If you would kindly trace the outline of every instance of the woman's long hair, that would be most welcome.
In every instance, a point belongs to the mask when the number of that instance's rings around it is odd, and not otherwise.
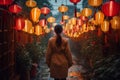
[[[61,25],[56,25],[54,29],[55,32],[57,36],[56,42],[56,46],[59,47],[61,46],[62,42],[62,38],[60,34],[62,33],[63,29]]]

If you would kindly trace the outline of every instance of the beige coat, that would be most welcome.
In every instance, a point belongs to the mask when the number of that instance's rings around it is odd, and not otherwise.
[[[51,37],[48,42],[48,45],[46,55],[46,62],[48,66],[50,69],[50,76],[54,78],[66,78],[68,73],[68,69],[72,64],[72,59],[71,52],[69,47],[68,42],[66,38],[62,38],[62,46],[58,48],[58,46],[57,48],[55,44],[56,38],[56,36],[52,37]]]

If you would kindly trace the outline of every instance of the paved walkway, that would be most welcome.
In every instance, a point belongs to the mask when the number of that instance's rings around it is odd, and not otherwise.
[[[73,61],[74,65],[69,68],[68,74],[68,78],[66,79],[71,80],[86,80],[84,77],[86,76],[84,75],[87,71],[83,66],[78,64],[79,62],[78,63],[75,57],[73,57]],[[38,69],[38,73],[36,78],[34,79],[31,80],[55,80],[51,78],[50,77],[49,68],[47,66],[45,62],[45,58],[44,55],[41,59]]]

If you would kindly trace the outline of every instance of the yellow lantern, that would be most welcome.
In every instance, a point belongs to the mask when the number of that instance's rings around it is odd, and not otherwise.
[[[69,16],[67,15],[63,15],[63,20],[68,20],[69,18]]]
[[[33,34],[34,32],[34,27],[30,28],[31,29],[27,32],[30,34]]]
[[[35,28],[35,34],[38,36],[44,33],[43,32],[42,26],[36,25]]]
[[[95,15],[95,21],[97,24],[101,24],[104,20],[104,13],[100,11],[98,11]]]
[[[24,32],[30,32],[28,31],[32,28],[32,24],[30,20],[26,19],[25,22],[25,27],[23,29]]]
[[[114,16],[112,20],[110,21],[112,29],[117,30],[115,29],[120,29],[120,17],[118,16]]]
[[[77,24],[77,19],[74,17],[72,19],[71,17],[71,22],[74,26],[75,25]]]
[[[82,15],[88,17],[92,15],[92,10],[89,8],[84,8],[81,13]]]
[[[76,12],[76,16],[77,18],[81,16],[81,13],[80,12]]]
[[[38,22],[39,20],[39,19],[41,12],[39,8],[37,7],[36,7],[32,9],[31,12],[31,18],[33,22]]]
[[[100,6],[102,4],[102,0],[88,0],[88,4],[91,6],[96,7]]]
[[[63,4],[59,7],[58,8],[59,12],[63,13],[68,11],[68,7]]]
[[[109,22],[105,20],[104,20],[102,24],[101,25],[101,30],[104,32],[108,32],[109,30]]]
[[[32,0],[28,0],[27,2],[26,0],[26,6],[29,7],[35,7],[37,5],[36,1]]]
[[[55,18],[51,16],[52,17],[50,17],[46,20],[50,23],[53,23],[57,20]]]

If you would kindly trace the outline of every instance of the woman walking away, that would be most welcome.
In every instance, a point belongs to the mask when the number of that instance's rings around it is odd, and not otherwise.
[[[72,58],[70,49],[68,43],[67,39],[62,36],[61,35],[61,34],[63,30],[62,26],[60,25],[56,25],[54,29],[54,30],[56,34],[56,35],[52,37],[49,39],[46,53],[46,62],[48,66],[50,69],[50,77],[54,78],[54,80],[66,80],[66,78],[68,73],[68,69],[71,65],[72,67]]]

